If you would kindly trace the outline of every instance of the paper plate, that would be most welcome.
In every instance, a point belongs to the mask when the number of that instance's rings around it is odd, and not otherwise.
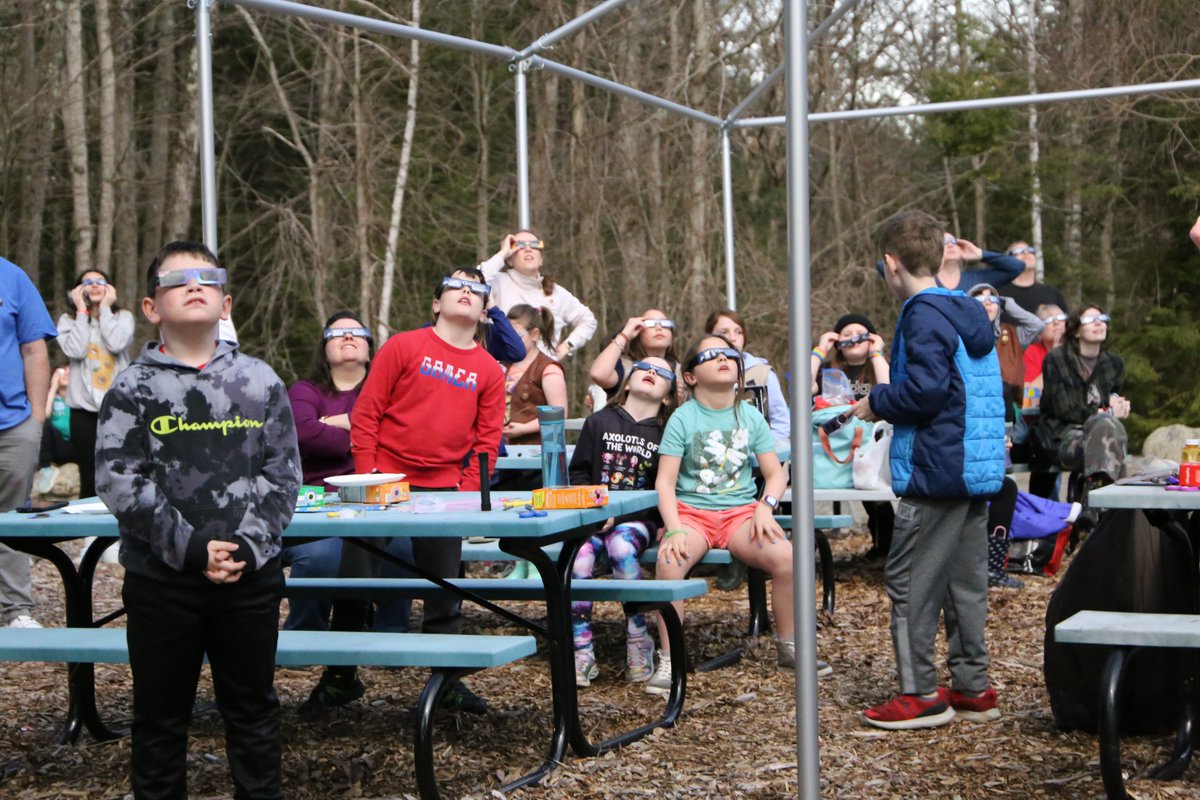
[[[356,474],[328,477],[324,479],[326,483],[338,487],[364,487],[400,481],[405,477],[405,473],[373,473],[369,474]]]

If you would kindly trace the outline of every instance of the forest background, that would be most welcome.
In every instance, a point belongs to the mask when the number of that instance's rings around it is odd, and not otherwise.
[[[236,321],[244,350],[267,359],[288,382],[306,373],[323,318],[343,306],[357,310],[381,333],[415,327],[428,319],[431,288],[447,267],[481,261],[516,224],[514,81],[508,63],[485,56],[221,5],[213,10],[213,56],[220,256],[230,271]],[[1134,440],[1165,422],[1200,424],[1200,258],[1186,235],[1200,208],[1200,91],[959,113],[811,125],[812,305],[816,336],[847,310],[869,314],[888,338],[898,310],[874,271],[873,229],[887,215],[909,205],[931,210],[959,235],[993,251],[1030,236],[1034,176],[1040,185],[1046,282],[1113,311],[1113,348],[1126,360]],[[29,271],[54,315],[66,310],[65,294],[79,271],[95,267],[113,275],[122,304],[137,308],[145,267],[163,242],[200,236],[193,15],[183,0],[8,0],[0,5],[0,253]],[[677,319],[681,349],[725,300],[719,134],[715,128],[536,69],[528,75],[532,222],[546,240],[546,270],[593,308],[601,324],[596,338],[567,367],[576,412],[590,359],[625,318],[653,305]],[[864,0],[809,51],[812,112],[1200,78],[1200,4],[1190,0],[923,0]],[[783,13],[779,0],[635,0],[556,44],[546,57],[723,117],[783,60]],[[781,126],[733,131],[738,302],[750,330],[749,350],[787,369],[785,132]],[[313,0],[318,5],[520,48],[596,4],[579,0]],[[785,88],[780,80],[747,115],[781,115]],[[815,27],[836,5],[812,1],[809,20]]]

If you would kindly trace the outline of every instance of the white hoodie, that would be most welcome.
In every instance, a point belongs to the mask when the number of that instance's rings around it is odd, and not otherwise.
[[[554,330],[550,342],[543,348],[548,355],[555,356],[554,350],[562,340],[564,328],[569,326],[572,332],[565,338],[577,352],[593,337],[597,328],[597,321],[591,310],[560,284],[556,284],[550,296],[545,294],[542,284],[542,277],[529,277],[513,269],[502,271],[505,262],[499,255],[495,255],[478,265],[490,286],[493,300],[500,309],[506,313],[515,305],[527,304],[536,308],[548,308],[554,316]]]

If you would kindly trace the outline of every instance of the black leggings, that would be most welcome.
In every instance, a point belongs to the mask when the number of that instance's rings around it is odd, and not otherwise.
[[[80,477],[80,498],[95,497],[95,455],[97,434],[98,414],[73,407],[70,412],[70,422],[71,442],[79,469]]]

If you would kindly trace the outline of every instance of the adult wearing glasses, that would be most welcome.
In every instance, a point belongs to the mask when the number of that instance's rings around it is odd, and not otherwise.
[[[1055,305],[1064,313],[1069,310],[1063,295],[1057,288],[1037,281],[1037,250],[1022,240],[1016,240],[1007,248],[1006,254],[1021,261],[1023,265],[1023,271],[1005,285],[996,284],[1000,295],[1011,298],[1022,308],[1031,311],[1037,311],[1041,306]],[[1002,318],[1004,322],[1014,322],[1006,312]]]
[[[823,369],[840,369],[849,379],[855,402],[870,394],[872,386],[890,383],[890,367],[884,353],[884,344],[871,320],[863,315],[850,313],[838,319],[832,330],[821,335],[812,351],[810,359],[814,396],[819,395],[823,386]],[[895,518],[894,509],[890,501],[863,502],[868,518],[868,529],[873,543],[865,555],[867,559],[885,558],[890,550]]]
[[[554,329],[551,337],[538,345],[544,352],[560,361],[571,356],[592,338],[597,328],[596,318],[590,309],[556,281],[554,276],[542,273],[545,243],[538,233],[522,229],[504,236],[496,253],[478,266],[485,280],[491,286],[494,303],[506,314],[513,306],[523,303],[538,308],[547,308],[554,317]],[[563,335],[569,327],[570,335]]]
[[[756,405],[767,420],[776,442],[790,443],[790,411],[777,374],[766,359],[748,353],[745,348],[748,337],[748,329],[742,316],[733,309],[721,309],[710,314],[705,325],[705,332],[723,336],[742,352],[743,369],[745,390],[754,396]]]
[[[1025,263],[1017,257],[981,249],[976,245],[945,230],[943,236],[943,257],[935,279],[937,286],[966,292],[976,285],[984,282],[997,287],[1009,284],[1025,271]],[[975,269],[963,269],[966,262],[982,261],[985,266]],[[882,259],[875,264],[881,278],[884,273],[884,265]]]
[[[115,376],[129,365],[128,350],[136,330],[133,315],[119,306],[115,287],[103,271],[89,270],[80,274],[67,296],[73,310],[61,316],[57,326],[57,343],[70,362],[66,402],[70,409],[70,438],[77,457],[80,474],[80,497],[95,496],[95,450],[98,415],[101,403]]]
[[[1066,471],[1082,471],[1087,490],[1105,485],[1121,477],[1127,448],[1127,437],[1122,421],[1130,414],[1130,402],[1121,394],[1124,384],[1124,365],[1122,359],[1105,348],[1110,317],[1099,305],[1088,304],[1072,314],[1067,321],[1063,345],[1051,351],[1043,363],[1043,386],[1040,420],[1034,431],[1038,446]]]
[[[293,383],[288,392],[296,427],[304,485],[322,487],[326,478],[355,472],[350,439],[350,415],[366,378],[374,352],[371,332],[358,316],[349,310],[336,312],[326,321],[307,378]],[[376,567],[360,548],[343,546],[340,539],[331,538],[285,547],[283,564],[291,566],[291,577],[324,578],[346,575],[369,575]],[[334,601],[317,598],[291,598],[284,630],[362,630],[365,626],[368,608],[363,601]],[[328,667],[301,710],[307,714],[353,701],[365,692],[354,667]],[[375,615],[374,630],[391,632],[408,631],[410,602],[406,600],[381,601]],[[405,537],[393,537],[388,546],[389,552],[409,561],[412,557],[411,541]],[[386,563],[379,568],[385,577],[406,577],[397,569]]]
[[[675,322],[659,309],[649,308],[639,315],[628,319],[622,329],[611,338],[589,368],[589,378],[604,390],[610,403],[620,390],[630,372],[633,363],[651,357],[666,359],[678,373],[678,360],[674,348]],[[678,390],[682,399],[682,381],[677,381]]]
[[[1024,370],[1023,349],[1037,339],[1046,324],[1034,314],[1022,308],[1013,300],[1001,297],[993,285],[982,283],[971,288],[968,294],[982,303],[992,324],[996,340],[996,351],[999,359],[1005,399],[1006,420],[1012,422],[1015,418],[1015,410],[1021,407],[1024,390]],[[1017,321],[1016,325],[1001,321],[1001,312],[1010,316]]]

